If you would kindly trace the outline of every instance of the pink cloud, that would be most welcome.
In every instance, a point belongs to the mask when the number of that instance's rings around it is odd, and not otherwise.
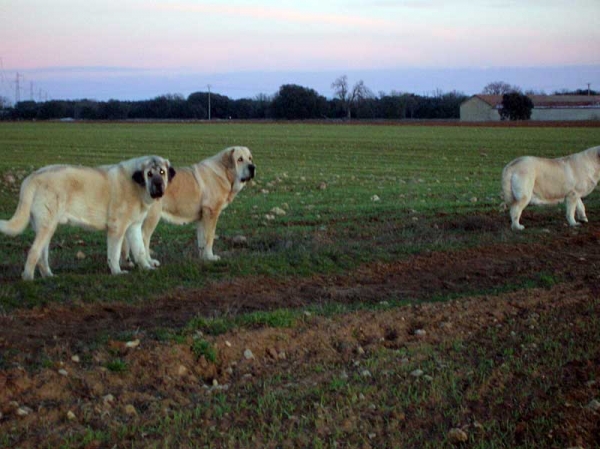
[[[268,8],[259,6],[230,6],[213,4],[205,5],[193,5],[177,3],[173,4],[154,4],[143,7],[148,10],[155,10],[163,12],[198,13],[237,17],[284,22],[299,24],[309,24],[313,25],[320,24],[344,26],[374,27],[387,26],[392,25],[391,21],[379,19],[337,14],[328,14],[308,13],[297,10],[273,7]]]

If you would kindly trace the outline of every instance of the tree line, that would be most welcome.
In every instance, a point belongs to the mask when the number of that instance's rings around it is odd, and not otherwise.
[[[199,91],[191,94],[186,98],[179,94],[161,95],[149,100],[133,101],[110,100],[98,101],[89,99],[75,100],[52,100],[43,102],[21,101],[10,107],[0,108],[0,117],[7,120],[42,120],[72,118],[78,120],[111,120],[144,119],[170,120],[245,119],[303,120],[308,119],[451,119],[459,118],[459,105],[468,97],[460,92],[445,93],[437,91],[428,96],[397,92],[373,94],[361,80],[351,87],[345,75],[332,82],[335,98],[328,99],[313,89],[293,84],[283,84],[273,96],[261,94],[253,98],[234,99],[212,92]],[[210,115],[208,109],[210,103]]]
[[[215,93],[200,91],[192,93],[186,98],[179,94],[166,94],[148,100],[134,101],[109,100],[101,101],[87,99],[77,100],[54,100],[42,102],[22,101],[11,107],[0,105],[0,119],[11,120],[45,120],[71,118],[77,120],[133,120],[138,119],[159,120],[254,119],[294,120],[319,119],[458,119],[460,115],[460,104],[468,98],[465,94],[454,91],[445,93],[439,90],[429,95],[397,92],[373,94],[362,80],[351,87],[345,75],[335,80],[331,86],[335,94],[331,100],[319,94],[313,89],[293,84],[285,84],[272,96],[261,94],[253,98],[234,99]],[[500,82],[487,84],[482,93],[494,93],[519,92],[519,88]],[[210,103],[210,116],[208,109]]]

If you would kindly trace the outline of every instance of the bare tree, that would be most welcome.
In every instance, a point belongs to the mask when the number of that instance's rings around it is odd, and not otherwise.
[[[482,90],[482,94],[489,95],[501,95],[511,93],[520,93],[521,89],[517,86],[513,86],[505,82],[501,81],[495,81],[497,82],[492,82],[486,85]]]
[[[345,109],[347,118],[351,119],[351,107],[362,100],[374,96],[361,79],[357,82],[351,90],[349,87],[348,80],[346,74],[336,79],[331,85],[335,92],[336,96],[341,102],[344,109]]]

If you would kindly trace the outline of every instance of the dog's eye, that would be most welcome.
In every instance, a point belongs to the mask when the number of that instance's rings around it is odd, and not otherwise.
[[[243,157],[240,157],[238,160],[238,162],[243,162]]]
[[[160,173],[161,176],[165,174],[165,172],[163,168],[162,170],[161,168]]]
[[[148,171],[147,173],[147,177],[150,178],[154,175],[153,174],[152,171]]]

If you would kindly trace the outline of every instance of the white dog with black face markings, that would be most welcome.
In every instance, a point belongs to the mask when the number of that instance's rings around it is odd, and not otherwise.
[[[153,268],[149,256],[146,252],[141,232],[142,224],[151,206],[161,200],[175,174],[168,160],[158,156],[145,156],[98,168],[68,165],[54,165],[41,168],[27,177],[22,183],[19,202],[15,213],[10,220],[0,220],[0,232],[13,236],[22,233],[30,221],[36,234],[33,244],[29,252],[22,277],[26,280],[33,280],[36,265],[44,277],[53,275],[48,262],[50,240],[59,224],[69,224],[107,232],[107,256],[109,268],[114,275],[122,273],[119,262],[123,241],[126,235],[137,263],[144,268]]]
[[[177,168],[177,175],[173,181],[160,204],[153,206],[149,212],[143,225],[143,233],[146,252],[150,252],[150,239],[159,221],[161,216],[168,222],[178,224],[197,223],[197,242],[201,257],[205,260],[213,261],[221,259],[212,252],[217,222],[221,212],[229,205],[250,179],[255,177],[256,169],[251,152],[246,146],[233,146],[225,149],[215,155],[189,167]],[[126,248],[123,256],[128,257]]]
[[[522,157],[514,160],[505,166],[502,173],[502,186],[505,203],[510,208],[511,224],[512,230],[523,230],[524,226],[520,224],[520,218],[523,210],[529,204],[555,204],[566,200],[566,217],[569,225],[575,226],[588,221],[582,199],[592,192],[596,187],[600,179],[600,145],[565,157],[551,159],[529,156]]]

